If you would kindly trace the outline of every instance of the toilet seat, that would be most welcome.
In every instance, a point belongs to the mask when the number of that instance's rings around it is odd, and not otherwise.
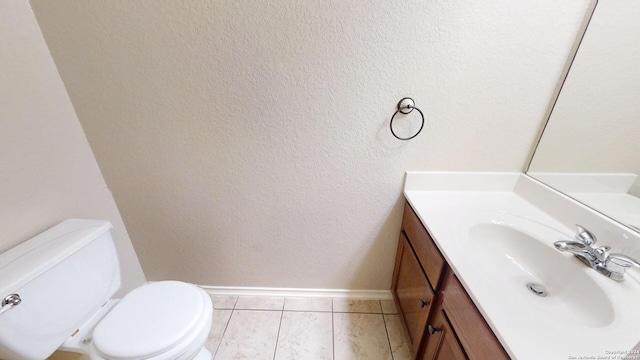
[[[192,343],[204,331],[209,331],[212,308],[209,296],[201,289],[194,285],[175,281],[164,281],[146,284],[128,293],[100,322],[95,328],[93,334],[93,347],[99,356],[115,360],[126,360],[160,358],[167,352],[172,353],[193,347]]]

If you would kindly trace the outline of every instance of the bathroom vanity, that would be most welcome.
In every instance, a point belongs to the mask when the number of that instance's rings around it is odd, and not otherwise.
[[[405,203],[402,225],[395,264],[392,288],[397,306],[402,314],[401,318],[407,328],[413,354],[419,359],[433,359],[454,360],[467,358],[465,354],[472,358],[485,359],[508,359],[508,356],[450,268],[410,205]]]
[[[393,276],[392,291],[409,339],[414,359],[566,359],[583,356],[602,357],[633,353],[640,340],[640,315],[636,309],[640,299],[640,283],[637,269],[628,271],[623,282],[618,282],[601,275],[572,256],[554,248],[553,242],[573,239],[575,224],[581,224],[599,236],[602,244],[636,258],[640,257],[640,234],[618,224],[523,174],[515,173],[450,173],[409,172],[405,184],[405,205]]]

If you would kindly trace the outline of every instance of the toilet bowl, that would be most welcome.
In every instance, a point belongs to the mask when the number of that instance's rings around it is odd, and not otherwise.
[[[0,299],[10,296],[18,296],[22,301],[15,305],[6,305],[0,308],[0,359],[45,359],[57,349],[80,353],[94,360],[192,360],[211,360],[212,354],[203,347],[212,325],[213,308],[209,294],[195,285],[177,281],[164,281],[148,283],[132,290],[121,299],[111,299],[120,286],[120,270],[110,232],[111,224],[100,220],[70,219],[0,255]]]

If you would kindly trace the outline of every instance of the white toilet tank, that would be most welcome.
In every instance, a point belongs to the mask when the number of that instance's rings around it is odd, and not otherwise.
[[[55,226],[0,255],[0,301],[10,294],[18,294],[22,300],[20,304],[0,311],[0,359],[45,359],[57,349],[66,340],[120,288],[120,268],[114,244],[109,231],[112,226],[109,222],[101,220],[69,219]]]

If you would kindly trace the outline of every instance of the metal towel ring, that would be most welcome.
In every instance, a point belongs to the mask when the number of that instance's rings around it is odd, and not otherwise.
[[[390,121],[390,128],[391,132],[397,139],[402,140],[409,140],[415,138],[422,130],[424,126],[424,115],[420,109],[416,107],[414,100],[408,97],[405,97],[398,102],[397,107],[397,111],[393,115]],[[420,113],[421,119],[421,125],[418,131],[413,135],[409,137],[405,138],[400,137],[394,132],[393,127],[393,122],[395,117],[398,113],[407,114],[411,113],[415,109]]]

